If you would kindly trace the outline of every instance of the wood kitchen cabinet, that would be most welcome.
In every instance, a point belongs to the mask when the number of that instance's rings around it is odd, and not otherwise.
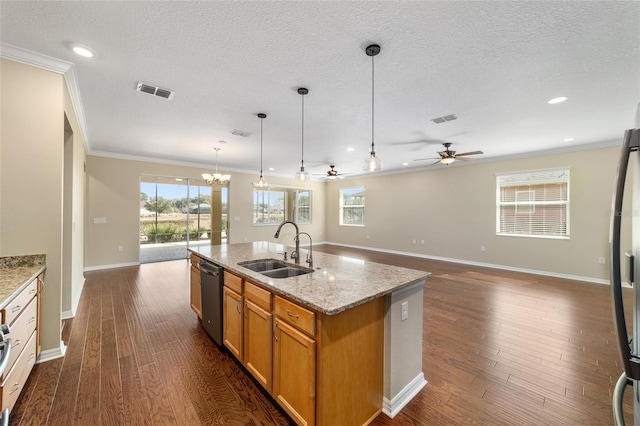
[[[291,417],[299,424],[311,426],[315,424],[316,354],[316,343],[314,339],[302,332],[286,320],[293,319],[292,323],[300,319],[299,315],[287,310],[291,317],[279,317],[275,319],[273,372],[274,376],[273,385],[273,396]],[[278,310],[278,302],[289,302],[277,297],[276,305]],[[298,311],[305,309],[298,306]],[[312,312],[304,310],[312,316]]]
[[[242,294],[243,280],[238,277],[224,270],[223,305],[223,340],[224,344],[237,359],[242,362],[244,354],[243,335],[243,298]]]
[[[190,279],[190,305],[193,311],[197,314],[198,318],[202,319],[202,301],[201,288],[200,271],[198,265],[201,259],[200,257],[194,254],[191,254]]]
[[[255,378],[268,392],[272,392],[272,337],[273,315],[271,311],[271,293],[249,282],[245,282],[244,293],[245,300],[244,307],[244,364],[248,370]]]

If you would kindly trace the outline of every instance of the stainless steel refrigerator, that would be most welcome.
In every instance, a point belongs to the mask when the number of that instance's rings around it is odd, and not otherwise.
[[[610,253],[612,310],[619,351],[624,369],[615,386],[612,403],[614,421],[615,425],[624,425],[623,408],[623,395],[628,385],[634,385],[634,425],[640,425],[640,283],[637,278],[640,271],[640,103],[636,115],[635,128],[625,131],[620,154],[612,204],[610,228]],[[623,278],[633,287],[633,336],[628,333],[624,310],[622,284]],[[632,243],[630,251],[622,254],[621,242],[630,234]],[[633,207],[626,211],[622,210],[624,197],[631,197]],[[633,172],[627,180],[627,174],[630,164]],[[634,340],[634,335],[639,337]]]

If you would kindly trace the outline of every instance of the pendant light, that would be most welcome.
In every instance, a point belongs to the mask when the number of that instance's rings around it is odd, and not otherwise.
[[[374,79],[375,75],[374,70],[374,56],[380,53],[381,47],[375,43],[367,47],[365,51],[367,55],[371,57],[372,63],[372,100],[371,111],[372,109],[371,118],[372,122],[371,149],[369,155],[365,160],[363,170],[368,171],[378,171],[382,169],[382,162],[376,157],[374,139],[374,125],[375,121],[374,112]]]
[[[260,173],[258,181],[253,182],[253,188],[267,188],[269,183],[264,179],[263,174],[262,162],[263,158],[263,119],[266,118],[266,114],[262,113],[256,114],[260,119]]]
[[[302,105],[302,122],[301,151],[302,153],[300,169],[295,175],[295,179],[302,182],[309,181],[310,177],[309,173],[305,171],[304,164],[304,97],[309,91],[305,88],[299,88],[297,92],[301,95]]]
[[[212,174],[205,173],[201,175],[208,185],[214,184],[225,185],[229,183],[231,176],[227,174],[225,175],[218,173],[218,153],[220,149],[218,146],[213,149],[216,151],[216,163],[215,172],[216,173]]]

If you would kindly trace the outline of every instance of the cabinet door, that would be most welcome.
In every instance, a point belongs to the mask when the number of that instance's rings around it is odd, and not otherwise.
[[[271,393],[272,387],[272,314],[249,300],[245,300],[244,319],[244,364],[249,371],[268,392]]]
[[[277,317],[275,323],[274,335],[273,396],[291,417],[300,425],[315,425],[315,389],[316,359],[316,342]]]
[[[201,291],[200,272],[198,268],[192,263],[190,270],[191,270],[190,287],[190,304],[193,311],[197,314],[198,318],[202,319],[202,300]]]
[[[241,295],[225,286],[223,292],[223,336],[224,344],[235,357],[242,362],[243,359],[243,299]]]

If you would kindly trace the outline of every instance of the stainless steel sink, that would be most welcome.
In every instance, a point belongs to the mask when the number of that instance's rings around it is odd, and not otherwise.
[[[289,266],[288,264],[279,260],[275,259],[258,259],[260,260],[255,260],[240,262],[237,264],[244,267],[257,272],[269,271],[271,270],[285,268]]]
[[[266,276],[273,278],[286,278],[293,277],[306,274],[313,272],[313,270],[309,268],[300,268],[288,267],[286,268],[278,269],[262,272],[261,273]]]
[[[260,273],[271,278],[287,278],[307,274],[313,272],[313,269],[292,264],[275,259],[262,259],[239,262],[238,265]]]

